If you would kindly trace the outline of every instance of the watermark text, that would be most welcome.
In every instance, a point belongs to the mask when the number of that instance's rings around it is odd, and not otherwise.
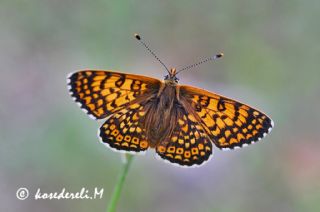
[[[34,195],[30,194],[30,191],[26,188],[23,187],[18,189],[16,193],[16,197],[20,200],[25,200],[25,199],[33,197],[33,199],[38,200],[46,200],[44,199],[50,200],[54,199],[58,200],[63,199],[72,199],[70,200],[79,199],[102,199],[103,197],[104,189],[95,187],[93,190],[88,189],[84,187],[79,190],[80,191],[73,192],[69,191],[65,188],[62,188],[61,191],[55,192],[45,192],[38,188],[34,194]]]

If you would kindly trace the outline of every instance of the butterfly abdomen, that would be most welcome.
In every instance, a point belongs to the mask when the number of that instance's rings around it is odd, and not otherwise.
[[[159,92],[159,93],[152,98],[147,102],[145,107],[146,109],[146,114],[144,122],[144,126],[146,131],[146,136],[150,143],[150,147],[154,147],[160,142],[164,140],[169,137],[174,129],[177,120],[176,111],[177,107],[176,106],[177,101],[176,96],[176,86],[167,85],[165,84],[163,88]]]

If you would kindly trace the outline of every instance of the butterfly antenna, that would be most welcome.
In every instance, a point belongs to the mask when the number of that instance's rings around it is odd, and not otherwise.
[[[162,64],[169,74],[170,74],[170,72],[166,65],[159,59],[156,55],[148,46],[143,40],[142,42],[141,36],[138,34],[134,34],[135,38],[151,53],[161,64]]]
[[[187,66],[181,69],[177,72],[177,74],[181,72],[186,70],[191,69],[197,66],[212,60],[215,60],[220,58],[224,56],[224,54],[222,53],[218,53],[220,54],[217,54],[213,56],[200,61],[200,62]]]

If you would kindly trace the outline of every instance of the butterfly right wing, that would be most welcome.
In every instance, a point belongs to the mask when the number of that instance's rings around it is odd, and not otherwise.
[[[166,139],[162,141],[157,145],[156,150],[157,154],[163,159],[177,165],[185,167],[189,167],[198,166],[209,160],[213,152],[213,148],[212,143],[208,135],[205,131],[203,127],[197,121],[193,115],[188,113],[184,108],[176,108],[177,123],[171,123],[176,125],[171,135]]]
[[[91,118],[98,119],[102,119],[136,102],[157,92],[162,82],[156,79],[138,75],[118,73],[118,72],[98,70],[85,70],[83,71],[75,72],[68,76],[68,86],[70,94],[79,105]]]
[[[206,130],[211,139],[215,144],[218,147],[222,149],[232,149],[253,143],[259,140],[270,132],[273,126],[273,121],[263,113],[247,105],[231,99],[197,88],[189,86],[182,86],[180,88],[180,99],[185,108],[187,108],[189,113],[193,114]]]

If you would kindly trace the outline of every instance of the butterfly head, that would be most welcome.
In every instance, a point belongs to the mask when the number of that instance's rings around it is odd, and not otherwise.
[[[177,72],[175,68],[171,68],[173,69],[170,69],[169,74],[165,76],[165,79],[164,80],[168,82],[171,82],[175,84],[178,83],[179,80],[176,76]]]

